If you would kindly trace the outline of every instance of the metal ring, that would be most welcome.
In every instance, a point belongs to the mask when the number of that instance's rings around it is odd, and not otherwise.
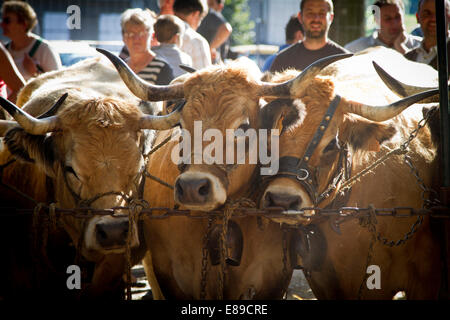
[[[306,173],[307,174],[303,177],[300,177],[298,174],[296,177],[297,179],[301,181],[305,180],[309,177],[309,173],[308,170],[304,169],[300,169],[300,173],[302,171]]]

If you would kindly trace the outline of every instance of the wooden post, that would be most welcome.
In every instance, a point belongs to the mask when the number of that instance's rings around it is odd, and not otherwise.
[[[447,59],[447,51],[446,18],[445,1],[441,0],[435,0],[436,11],[438,60],[439,83],[440,95],[440,118],[441,122],[440,131],[440,139],[441,143],[440,147],[442,175],[441,186],[441,201],[446,207],[450,206],[450,129],[448,84]],[[450,277],[449,271],[450,261],[450,221],[445,219],[442,226],[444,231],[442,242],[443,248],[444,268],[443,277],[443,284],[441,291],[440,298],[449,299]]]

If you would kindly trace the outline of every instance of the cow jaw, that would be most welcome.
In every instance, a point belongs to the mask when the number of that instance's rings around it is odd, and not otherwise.
[[[225,187],[218,177],[210,173],[197,171],[190,171],[182,174],[178,177],[175,183],[175,192],[174,194],[176,203],[190,210],[209,211],[213,210],[224,204],[227,198],[227,193]]]

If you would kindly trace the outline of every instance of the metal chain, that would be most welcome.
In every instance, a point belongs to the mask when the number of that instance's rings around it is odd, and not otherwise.
[[[405,153],[404,157],[404,161],[408,166],[410,169],[411,174],[416,178],[416,182],[419,187],[422,191],[421,197],[422,197],[423,204],[422,208],[429,208],[433,206],[437,206],[441,204],[438,193],[434,190],[426,186],[425,183],[422,178],[421,178],[418,170],[413,163],[411,157]],[[433,193],[434,197],[432,199],[431,196]],[[426,196],[428,193],[429,197],[427,198]]]
[[[288,256],[287,249],[287,236],[288,232],[287,228],[283,227],[282,230],[283,234],[282,239],[283,259],[282,257],[283,263],[283,271],[282,269],[284,284],[283,288],[287,288],[289,284],[289,277],[287,265],[288,264],[287,257]]]
[[[224,286],[226,275],[227,269],[226,265],[227,249],[227,240],[228,226],[228,222],[232,215],[234,211],[239,205],[238,201],[229,201],[226,205],[223,213],[223,217],[222,228],[220,238],[220,260],[221,272],[219,276],[218,291],[218,299],[223,301],[224,297]]]
[[[132,284],[131,277],[131,270],[132,266],[131,255],[131,246],[133,238],[135,235],[135,230],[134,226],[137,226],[140,219],[140,216],[142,209],[148,207],[148,203],[144,200],[132,200],[130,204],[130,208],[128,216],[128,232],[126,242],[126,252],[125,250],[126,258],[126,300],[132,300],[131,288]]]
[[[209,253],[208,248],[208,244],[210,240],[209,236],[212,228],[212,224],[214,220],[214,217],[210,216],[208,219],[208,223],[206,232],[205,233],[203,238],[202,257],[201,281],[201,287],[200,298],[201,300],[205,300],[206,296],[206,281],[208,269],[208,255]]]
[[[413,139],[416,138],[419,132],[428,122],[431,117],[434,113],[436,109],[432,109],[419,121],[416,128],[412,131],[407,139],[400,146],[395,149],[391,150],[380,158],[375,161],[370,165],[359,172],[349,179],[342,183],[338,191],[339,192],[345,191],[351,188],[360,178],[364,176],[370,172],[378,166],[383,163],[393,155],[404,155],[408,152],[408,148]]]
[[[364,286],[367,280],[367,273],[366,271],[368,267],[371,263],[373,256],[373,250],[376,239],[375,235],[376,233],[376,229],[375,224],[377,224],[377,222],[375,216],[375,209],[371,213],[365,220],[361,219],[360,222],[361,225],[367,227],[372,236],[369,244],[368,253],[366,261],[366,265],[364,271],[363,270],[364,275],[358,291],[358,300],[361,300],[363,292]],[[374,209],[373,207],[371,208]]]

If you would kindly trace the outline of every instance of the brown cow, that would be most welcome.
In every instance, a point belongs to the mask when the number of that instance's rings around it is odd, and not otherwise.
[[[398,101],[397,97],[387,90],[374,71],[371,60],[383,61],[406,73],[408,77],[419,77],[434,81],[437,74],[427,66],[408,61],[392,50],[380,49],[367,52],[339,62],[326,69],[318,76],[300,83],[292,91],[297,111],[295,120],[286,123],[280,138],[280,175],[270,181],[261,200],[262,207],[281,206],[287,209],[299,210],[308,207],[358,207],[365,208],[372,205],[376,208],[409,207],[420,208],[425,204],[419,184],[404,160],[404,155],[394,155],[362,177],[343,195],[338,192],[344,180],[347,158],[351,163],[351,174],[358,173],[407,139],[422,118],[422,105],[414,105],[405,110],[409,105],[434,94],[436,90]],[[407,218],[382,217],[377,216],[377,224],[370,220],[346,219],[337,227],[334,218],[313,220],[314,224],[299,227],[296,252],[306,272],[312,290],[318,299],[390,299],[399,291],[405,291],[408,299],[437,299],[440,282],[440,271],[439,243],[432,231],[429,217],[419,218],[415,216]],[[433,177],[437,171],[436,146],[432,140],[429,128],[425,126],[408,146],[408,154],[426,186],[433,186]],[[371,271],[370,265],[378,266],[380,271],[380,288],[367,286],[366,279]],[[390,246],[384,245],[382,240],[401,240],[411,232],[409,240],[399,245]],[[342,97],[334,114],[326,116],[329,107],[338,94]],[[373,107],[363,103],[387,105],[383,107]],[[313,139],[316,133],[321,131],[324,137]]]
[[[71,208],[86,206],[100,209],[126,205],[136,198],[144,167],[142,146],[151,142],[153,137],[143,132],[148,129],[168,129],[179,121],[179,111],[161,117],[143,114],[137,105],[138,99],[131,95],[113,69],[96,59],[67,69],[49,74],[38,86],[33,82],[22,90],[27,99],[18,98],[24,103],[23,110],[5,100],[0,103],[17,122],[5,121],[0,124],[2,133],[7,130],[4,139],[7,148],[0,156],[4,164],[13,156],[21,161],[13,164],[5,170],[3,181],[11,184],[38,201],[46,201],[45,192],[57,203],[58,208]],[[124,257],[129,227],[128,211],[117,210],[113,216],[96,216],[86,219],[75,218],[69,215],[61,215],[59,220],[75,246],[81,244],[80,253],[85,259],[97,263],[88,295],[97,296],[107,294],[109,290],[120,284],[126,261]],[[56,116],[40,119],[33,118],[27,111],[35,113],[52,100],[68,92],[68,97]],[[132,248],[142,247],[144,243],[139,243],[137,225],[131,225],[134,230],[130,243]],[[54,192],[46,190],[46,176],[50,178]],[[141,259],[136,255],[134,264]],[[29,166],[21,162],[34,164]]]
[[[182,112],[181,125],[187,132],[196,133],[195,120],[202,121],[203,129],[217,129],[223,133],[228,128],[236,129],[242,126],[257,128],[262,123],[260,118],[258,125],[259,98],[263,96],[289,98],[299,87],[305,89],[304,84],[315,80],[315,76],[324,66],[343,57],[341,56],[323,60],[302,73],[297,79],[280,84],[260,83],[249,75],[245,69],[234,67],[214,67],[200,71],[186,77],[184,83],[161,87],[148,85],[140,80],[122,61],[110,54],[104,53],[112,60],[126,84],[139,98],[151,100],[164,100],[186,98],[186,104]],[[147,245],[150,249],[144,260],[147,271],[153,267],[165,297],[198,299],[201,295],[202,251],[207,222],[203,219],[199,221],[183,217],[172,217],[164,221],[146,220],[146,233]],[[249,191],[248,182],[253,183],[252,176],[255,172],[251,165],[228,166],[197,164],[182,165],[178,171],[171,158],[172,148],[176,141],[161,150],[152,157],[148,171],[165,181],[175,185],[175,201],[186,208],[194,210],[212,210],[223,204],[226,200],[239,198]],[[283,273],[283,241],[281,229],[268,222],[265,230],[259,230],[255,218],[234,219],[244,234],[243,255],[238,267],[228,267],[224,293],[226,299],[250,298],[280,298],[287,285]],[[173,206],[172,191],[161,186],[161,194],[146,195],[145,199],[153,206]],[[210,298],[218,297],[217,288],[221,270],[217,267],[208,269],[206,294]],[[393,106],[402,108],[422,98],[415,97]],[[152,189],[157,188],[157,184],[148,184]],[[286,264],[290,275],[292,265]],[[189,151],[192,158],[197,154]],[[331,95],[332,91],[330,87],[327,92]],[[307,86],[313,91],[315,86]],[[322,100],[328,97],[323,93]],[[247,239],[259,239],[253,241]]]
[[[237,226],[230,237],[231,256],[228,256],[234,265],[227,265],[223,292],[220,292],[218,280],[221,276],[221,266],[210,266],[214,259],[203,255],[203,248],[210,248],[204,244],[208,220],[184,217],[171,217],[163,220],[145,219],[145,234],[148,251],[144,259],[147,277],[151,279],[153,270],[166,298],[187,299],[198,299],[202,297],[202,259],[207,258],[205,297],[209,299],[217,299],[223,294],[223,299],[281,299],[286,289],[293,270],[287,258],[287,247],[283,248],[283,231],[278,224],[263,220],[261,224],[256,217],[232,218],[230,224]],[[208,129],[216,129],[225,136],[226,129],[254,129],[263,128],[262,124],[267,122],[266,128],[271,129],[274,125],[267,119],[262,119],[261,96],[289,95],[289,88],[278,93],[278,85],[260,82],[244,67],[238,65],[226,66],[214,66],[184,77],[184,82],[164,87],[150,86],[139,80],[131,70],[112,54],[103,52],[112,60],[125,83],[140,99],[155,100],[186,99],[180,122],[182,128],[192,136],[196,130],[195,123],[201,121],[204,133]],[[150,180],[146,183],[145,198],[152,207],[173,207],[176,202],[182,208],[204,211],[220,208],[228,200],[236,200],[242,197],[255,198],[255,188],[258,184],[259,172],[256,164],[250,164],[247,158],[244,164],[230,165],[195,163],[178,166],[172,161],[172,151],[178,144],[178,136],[151,156],[148,168],[149,173],[176,187],[174,191]],[[173,133],[159,133],[155,143],[159,143]],[[230,154],[223,137],[224,155]],[[194,158],[195,152],[183,150]],[[237,240],[241,232],[243,237],[243,243]],[[192,215],[198,215],[198,211],[192,211]],[[206,149],[207,142],[202,145]]]

